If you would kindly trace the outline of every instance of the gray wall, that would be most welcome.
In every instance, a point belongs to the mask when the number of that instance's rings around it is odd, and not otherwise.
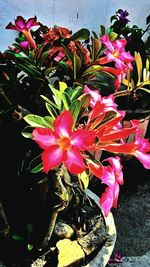
[[[16,16],[20,15],[27,19],[36,15],[38,19],[41,23],[45,24],[51,27],[55,24],[56,25],[63,26],[73,30],[73,32],[83,27],[87,27],[88,29],[96,31],[98,34],[99,30],[99,25],[102,24],[107,27],[109,24],[109,20],[112,15],[120,8],[124,10],[127,9],[130,15],[129,17],[132,25],[136,24],[140,27],[145,28],[145,20],[147,16],[150,12],[150,0],[84,0],[0,0],[0,50],[2,51],[8,47],[14,40],[15,36],[17,35],[16,31],[8,30],[5,29],[6,25],[11,21],[13,23]]]

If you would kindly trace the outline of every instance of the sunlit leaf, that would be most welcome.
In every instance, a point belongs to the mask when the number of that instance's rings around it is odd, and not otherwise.
[[[25,138],[29,138],[32,139],[32,134],[34,127],[28,126],[26,127],[25,127],[21,133]]]
[[[65,93],[61,93],[63,94],[61,95],[64,106],[65,109],[68,110],[69,110],[71,104],[71,100],[68,94],[64,92]]]
[[[71,112],[73,117],[74,123],[73,127],[75,127],[76,122],[78,118],[79,112],[80,114],[81,106],[82,106],[81,101],[77,100],[75,100],[70,107],[70,112]]]
[[[61,82],[60,80],[59,85],[59,89],[61,93],[63,93],[67,87],[67,84],[65,82]]]
[[[90,74],[97,73],[95,72],[99,71],[103,69],[103,67],[99,65],[94,65],[89,67],[85,70],[87,71],[84,71],[82,75],[83,77]]]
[[[78,177],[81,189],[83,191],[87,189],[89,184],[89,176],[85,171],[80,174],[78,174]]]
[[[141,53],[139,53],[135,51],[134,57],[135,55],[135,60],[137,68],[138,76],[138,80],[137,85],[140,84],[142,76],[142,68],[143,68],[142,64],[142,60],[140,54]]]
[[[33,127],[48,127],[48,123],[45,121],[43,117],[37,115],[31,114],[27,115],[24,117],[24,119],[27,123]]]

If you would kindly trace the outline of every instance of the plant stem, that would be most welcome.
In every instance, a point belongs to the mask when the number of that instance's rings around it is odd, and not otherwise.
[[[58,212],[54,210],[52,213],[51,219],[49,223],[48,230],[46,234],[42,243],[42,247],[45,248],[48,246],[50,240],[55,226],[57,217],[58,216]]]

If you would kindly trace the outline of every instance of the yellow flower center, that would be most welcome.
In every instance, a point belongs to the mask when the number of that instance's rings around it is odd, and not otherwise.
[[[71,145],[70,143],[70,139],[67,137],[61,137],[58,142],[58,144],[62,150],[69,150]]]
[[[119,51],[114,51],[113,54],[113,55],[116,59],[119,55]]]

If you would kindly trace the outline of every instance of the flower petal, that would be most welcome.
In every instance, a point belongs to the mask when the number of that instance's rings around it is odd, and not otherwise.
[[[44,128],[41,127],[34,129],[33,133],[32,131],[33,140],[37,142],[42,149],[46,149],[52,145],[56,144],[56,137],[52,131],[48,128]]]
[[[64,163],[65,163],[66,166],[69,171],[74,174],[78,174],[83,172],[87,167],[84,162],[82,156],[77,148],[72,146],[70,150],[68,151],[67,152],[67,158]]]
[[[105,216],[107,217],[112,207],[113,203],[113,189],[109,187],[107,187],[105,191],[102,195],[100,199],[100,206],[104,212]]]
[[[72,130],[73,122],[73,118],[71,114],[71,112],[66,110],[66,111],[63,112],[55,119],[54,124],[55,129],[56,133],[60,136],[64,136],[68,137],[70,134]]]
[[[81,150],[86,150],[92,148],[93,142],[94,144],[95,135],[94,131],[89,131],[85,129],[80,129],[75,131],[70,135],[71,143],[71,144],[77,147]]]
[[[52,169],[60,165],[66,158],[66,151],[61,150],[58,145],[54,145],[45,150],[42,154],[43,167],[43,171],[47,173]]]

